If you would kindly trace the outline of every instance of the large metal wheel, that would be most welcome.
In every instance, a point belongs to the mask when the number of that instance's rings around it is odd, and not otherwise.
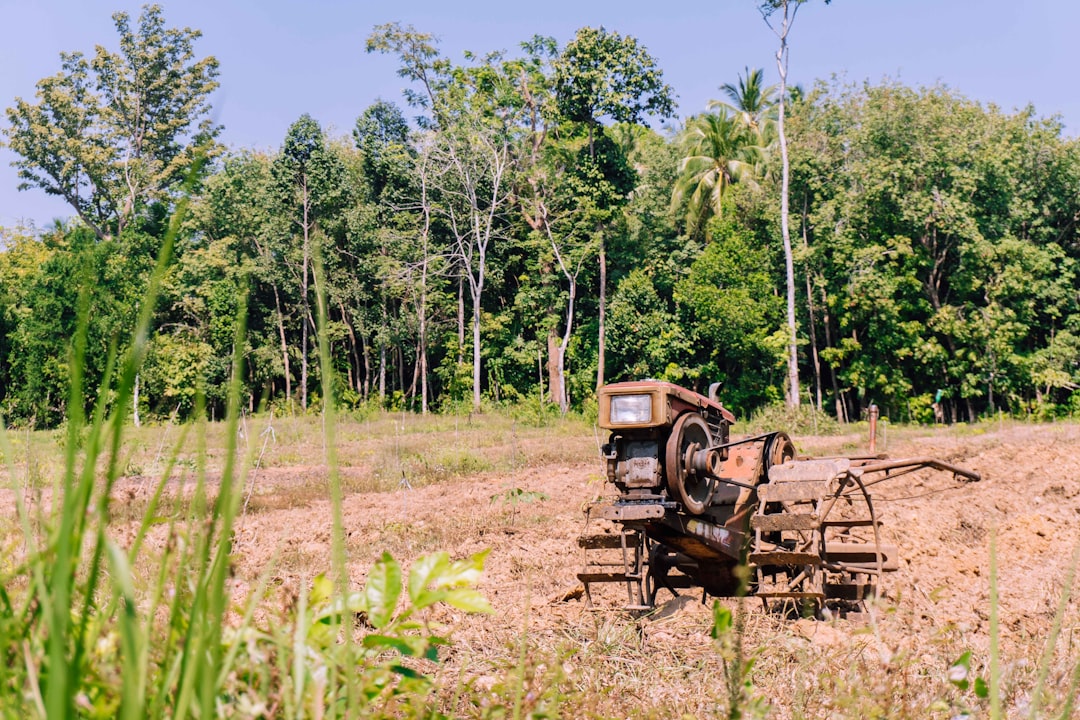
[[[764,451],[764,457],[766,461],[764,469],[765,476],[762,481],[768,482],[767,472],[769,467],[782,464],[795,459],[796,455],[795,447],[790,437],[784,432],[776,432],[767,442]]]
[[[674,495],[690,514],[699,515],[705,511],[712,491],[712,484],[706,473],[695,468],[695,455],[711,445],[711,436],[709,427],[699,415],[688,413],[678,418],[666,445],[665,468],[668,486]]]
[[[793,609],[803,615],[820,613],[828,603],[840,609],[858,607],[873,594],[885,568],[886,553],[880,539],[879,524],[870,496],[860,476],[845,473],[830,478],[826,475],[769,483],[758,490],[769,502],[761,502],[750,524],[754,531],[750,559],[756,566],[756,593],[769,606],[770,601],[779,601],[779,607]]]

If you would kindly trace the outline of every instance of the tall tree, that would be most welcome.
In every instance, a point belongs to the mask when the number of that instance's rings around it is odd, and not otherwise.
[[[266,386],[275,399],[283,388],[287,404],[293,401],[293,381],[292,361],[294,346],[287,328],[297,305],[284,249],[292,231],[290,219],[283,216],[272,173],[273,158],[265,153],[244,151],[230,155],[205,182],[191,209],[192,238],[178,248],[181,263],[188,262],[189,244],[211,261],[225,254],[232,266],[226,274],[236,277],[244,267],[252,264],[247,302],[248,339],[253,345],[253,353],[245,363],[257,386]],[[214,317],[223,324],[216,328],[215,357],[228,361],[233,335],[231,328],[236,315],[230,304],[218,302]],[[191,299],[203,297],[203,290],[179,282],[167,288],[166,299],[172,299],[187,318],[166,320],[172,326],[194,324],[188,305]]]
[[[315,326],[310,303],[310,282],[312,278],[312,253],[319,250],[313,246],[318,224],[332,219],[341,208],[348,191],[344,167],[338,157],[328,149],[321,127],[310,115],[305,114],[290,126],[280,155],[273,164],[273,174],[286,211],[300,232],[301,246],[300,250],[299,277],[301,312],[301,373],[300,384],[301,406],[306,409],[308,404],[309,333]]]
[[[128,14],[120,11],[112,17],[120,37],[119,54],[98,46],[92,61],[79,52],[61,53],[61,72],[38,82],[35,104],[16,97],[15,106],[6,110],[10,126],[4,130],[7,145],[21,158],[13,162],[21,180],[20,189],[38,188],[64,199],[100,238],[119,233],[150,203],[167,199],[169,191],[185,178],[199,148],[206,148],[219,131],[210,118],[210,94],[217,88],[218,62],[212,57],[195,59],[194,43],[202,34],[189,28],[167,28],[159,5],[146,6],[133,29]]]
[[[423,127],[440,123],[443,112],[441,98],[449,84],[450,62],[441,56],[437,47],[437,39],[429,33],[418,32],[412,25],[403,26],[398,22],[377,25],[366,40],[365,48],[368,53],[394,54],[398,57],[400,64],[397,74],[401,77],[419,84],[421,89],[406,88],[403,92],[409,105],[429,111],[432,117],[417,118]]]
[[[510,199],[508,177],[510,166],[509,141],[504,131],[476,118],[470,120],[463,117],[457,119],[453,127],[441,134],[437,150],[440,173],[434,178],[443,201],[440,206],[455,243],[455,258],[466,281],[472,302],[473,408],[479,411],[481,399],[481,313],[483,294],[488,275],[488,258],[492,243],[499,234]]]
[[[798,10],[808,0],[766,0],[758,6],[763,18],[779,39],[779,47],[776,54],[776,59],[780,82],[777,122],[778,138],[781,152],[782,168],[781,193],[781,228],[785,258],[787,301],[787,318],[789,337],[787,405],[798,408],[800,401],[797,342],[797,328],[795,310],[795,288],[793,256],[789,228],[789,200],[790,166],[785,124],[789,51],[788,36]],[[780,24],[774,24],[773,18],[779,12]]]
[[[582,124],[587,131],[593,174],[597,169],[596,137],[603,119],[627,123],[640,123],[645,115],[669,118],[674,112],[674,92],[663,80],[662,72],[654,59],[635,38],[600,28],[582,27],[557,60],[555,70],[556,102],[560,113],[569,121]],[[603,229],[598,226],[599,301],[597,389],[605,383],[605,328],[607,260]]]
[[[370,278],[370,284],[378,288],[378,330],[374,333],[379,352],[379,372],[378,379],[380,400],[386,397],[387,354],[391,340],[390,325],[391,305],[395,300],[401,300],[402,291],[411,285],[400,277],[407,268],[400,265],[407,260],[394,248],[402,244],[411,245],[415,228],[411,219],[415,192],[415,149],[411,147],[409,126],[400,109],[392,103],[380,100],[365,109],[357,120],[353,135],[360,157],[361,174],[358,185],[362,188],[368,215],[366,238],[356,238],[367,249],[360,249],[360,255],[374,250],[376,257],[370,257],[370,269],[378,268],[377,276]],[[411,235],[407,241],[403,235]]]
[[[743,124],[749,128],[759,139],[759,145],[766,146],[771,138],[766,138],[772,125],[772,115],[776,107],[774,96],[776,92],[775,86],[765,86],[763,70],[759,68],[752,70],[745,68],[743,74],[738,79],[736,84],[726,83],[719,88],[727,97],[727,101],[710,101],[710,108],[725,107],[738,114]]]

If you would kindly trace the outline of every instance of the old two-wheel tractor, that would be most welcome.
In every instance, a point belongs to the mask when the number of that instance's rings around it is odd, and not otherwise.
[[[667,382],[644,381],[606,385],[599,394],[599,425],[611,433],[603,449],[607,479],[618,491],[615,500],[590,507],[590,517],[609,521],[604,531],[583,535],[577,541],[585,553],[585,566],[579,574],[589,606],[593,605],[592,586],[600,582],[625,584],[628,610],[653,609],[660,588],[678,596],[679,589],[700,587],[705,595],[718,597],[757,596],[770,608],[791,608],[801,613],[856,609],[876,592],[884,573],[898,569],[897,548],[881,542],[881,525],[869,487],[927,467],[952,473],[956,478],[978,481],[979,474],[933,458],[919,457],[890,460],[878,454],[849,457],[799,457],[790,438],[781,431],[732,440],[729,432],[735,417],[719,403],[712,388],[709,398]]]

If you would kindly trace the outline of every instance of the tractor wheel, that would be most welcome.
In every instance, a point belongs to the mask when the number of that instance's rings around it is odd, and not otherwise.
[[[705,511],[712,491],[712,484],[706,475],[693,469],[692,459],[694,454],[712,445],[709,427],[699,415],[688,413],[678,418],[666,445],[665,464],[668,487],[690,514],[699,515]]]

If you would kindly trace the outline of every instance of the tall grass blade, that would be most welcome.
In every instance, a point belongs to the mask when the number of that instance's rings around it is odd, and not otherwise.
[[[108,544],[108,556],[115,592],[120,599],[121,607],[119,626],[122,645],[121,660],[122,674],[120,716],[123,720],[137,720],[144,716],[145,668],[141,667],[139,661],[141,657],[140,646],[141,630],[138,624],[134,585],[126,553],[111,540]]]
[[[210,717],[214,715],[217,690],[217,681],[223,658],[222,629],[230,596],[224,583],[230,572],[234,520],[239,507],[240,494],[235,483],[237,443],[243,370],[244,339],[246,332],[246,303],[241,303],[235,328],[232,373],[229,386],[227,419],[225,425],[226,440],[225,459],[217,496],[209,522],[208,534],[214,544],[212,560],[209,565],[211,573],[203,590],[207,597],[203,605],[206,609],[206,617],[202,618],[204,637],[203,644],[209,654],[209,663],[200,663],[199,704],[201,717]],[[221,528],[214,533],[217,523]]]
[[[989,688],[990,716],[991,720],[1001,720],[1001,682],[999,648],[999,603],[997,567],[996,536],[997,532],[995,528],[990,531],[989,546],[989,564],[990,584],[989,653],[990,657],[989,678]]]
[[[1041,707],[1043,691],[1057,643],[1069,604],[1077,567],[1080,562],[1080,542],[1076,543],[1074,549],[1050,632],[1047,639],[1043,654],[1040,660],[1036,685],[1032,693],[1028,717],[1032,720],[1036,720]]]
[[[47,683],[44,698],[47,716],[56,718],[73,716],[77,665],[68,657],[70,636],[72,596],[81,543],[81,537],[92,480],[85,472],[77,492],[75,482],[78,442],[82,427],[83,377],[89,318],[89,283],[85,281],[78,298],[77,325],[70,357],[69,428],[63,482],[54,484],[53,504],[55,508],[60,496],[60,515],[55,542],[56,557],[48,584],[41,583],[37,597],[48,638],[48,662],[45,679],[39,676],[38,681]],[[92,464],[97,457],[88,450],[85,464]],[[80,649],[76,647],[75,654],[79,655]]]
[[[348,616],[349,575],[347,565],[343,511],[343,499],[338,465],[336,443],[336,405],[334,395],[334,384],[335,376],[327,331],[328,316],[325,291],[326,285],[321,252],[317,250],[313,255],[317,305],[317,331],[322,384],[325,455],[330,489],[332,514],[332,558],[336,589],[343,615],[343,668],[351,668],[354,664],[353,628]],[[353,710],[360,706],[360,689],[354,679],[355,674],[347,671],[344,675],[345,682],[346,716],[352,716]],[[337,683],[336,673],[330,676],[332,698],[334,694],[333,685]]]

